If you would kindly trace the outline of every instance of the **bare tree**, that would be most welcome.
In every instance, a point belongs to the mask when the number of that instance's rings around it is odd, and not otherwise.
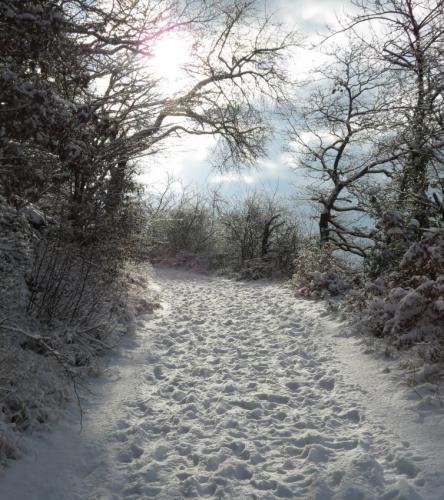
[[[227,202],[220,212],[219,223],[223,228],[222,245],[226,254],[234,256],[234,266],[241,267],[249,261],[256,259],[263,260],[275,260],[274,264],[282,269],[292,266],[285,258],[294,259],[298,244],[299,231],[283,202],[278,197],[276,192],[270,193],[253,191],[242,198],[231,202]]]
[[[291,148],[298,163],[315,177],[315,185],[311,199],[320,205],[319,228],[321,247],[331,241],[335,247],[364,257],[366,252],[365,240],[370,239],[369,231],[362,227],[349,227],[356,215],[363,214],[368,210],[354,195],[354,189],[370,176],[377,178],[392,175],[394,163],[400,155],[391,149],[391,100],[388,92],[389,82],[383,68],[369,59],[367,50],[360,43],[352,43],[346,48],[338,49],[330,55],[331,63],[318,70],[316,83],[309,86],[311,90],[303,105],[296,108],[289,116]]]
[[[373,50],[375,56],[385,61],[397,79],[398,105],[397,103],[399,146],[407,152],[400,177],[399,188],[399,204],[401,208],[406,208],[423,226],[427,226],[432,205],[429,196],[430,181],[433,176],[434,164],[443,162],[440,154],[444,141],[442,123],[443,91],[443,74],[442,63],[444,40],[444,2],[440,0],[357,0],[353,2],[361,11],[352,18],[346,28],[355,30],[363,24],[378,28],[384,32],[366,44]]]
[[[92,140],[80,139],[83,156],[76,158],[71,167],[73,212],[77,218],[82,208],[90,206],[92,215],[104,209],[93,200],[105,199],[104,208],[108,218],[116,211],[126,191],[130,188],[134,170],[134,160],[168,147],[167,139],[193,135],[209,135],[219,139],[219,166],[231,167],[254,162],[264,151],[264,145],[271,128],[266,120],[268,106],[284,94],[287,81],[283,61],[286,50],[295,43],[295,33],[285,33],[264,10],[263,14],[254,0],[233,0],[225,3],[190,0],[179,5],[168,0],[148,0],[124,3],[118,9],[114,3],[100,2],[93,8],[86,2],[72,0],[72,4],[90,15],[85,22],[77,19],[69,27],[80,47],[95,61],[87,85],[81,92],[80,99],[88,117],[82,128],[82,135],[87,129]],[[165,35],[178,31],[195,38],[192,61],[188,63],[183,90],[166,94],[161,82],[146,71],[154,44]],[[71,139],[66,147],[73,145]]]
[[[93,157],[102,167],[101,179],[110,180],[105,183],[108,194],[107,210],[112,211],[124,190],[125,179],[131,159],[156,152],[165,145],[165,139],[187,135],[210,135],[219,138],[223,156],[221,161],[225,166],[254,162],[264,151],[264,143],[270,131],[266,118],[267,106],[284,94],[287,81],[283,61],[286,50],[295,43],[295,33],[285,33],[266,12],[261,13],[255,0],[231,0],[225,3],[188,1],[178,10],[175,2],[163,0],[146,0],[136,3],[128,1],[127,8],[114,14],[115,4],[102,3],[92,14],[100,20],[72,26],[72,31],[83,48],[94,57],[96,67],[89,80],[107,81],[106,91],[93,92],[91,84],[84,93],[84,98],[96,119],[95,127],[100,129]],[[166,33],[185,29],[195,40],[193,47],[193,59],[186,69],[188,77],[182,90],[166,96],[160,82],[148,74],[144,66],[148,63],[154,43]],[[74,4],[90,10],[87,3],[72,0]]]

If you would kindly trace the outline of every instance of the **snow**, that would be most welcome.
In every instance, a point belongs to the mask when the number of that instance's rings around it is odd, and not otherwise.
[[[47,225],[47,222],[45,217],[43,213],[36,208],[31,204],[30,204],[24,208],[24,213],[29,223],[33,226],[39,228]]]
[[[103,372],[83,393],[83,429],[79,428],[78,408],[73,404],[67,416],[54,432],[25,437],[23,444],[27,452],[21,460],[11,464],[0,479],[0,497],[11,500],[110,499],[254,498],[347,499],[443,499],[444,487],[443,411],[426,392],[431,384],[425,384],[413,391],[394,364],[364,353],[361,339],[348,335],[346,326],[327,317],[319,303],[295,298],[290,288],[267,282],[243,283],[176,270],[158,270],[158,279],[163,289],[164,308],[138,317],[135,335],[127,337],[117,352],[106,357]]]

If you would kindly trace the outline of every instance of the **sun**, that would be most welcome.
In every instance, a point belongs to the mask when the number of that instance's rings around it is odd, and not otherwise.
[[[160,80],[161,88],[166,92],[177,92],[182,88],[188,78],[185,69],[193,60],[193,41],[190,35],[185,32],[168,32],[161,37],[155,44],[153,48],[153,56],[150,60],[149,64],[154,73],[154,76]]]

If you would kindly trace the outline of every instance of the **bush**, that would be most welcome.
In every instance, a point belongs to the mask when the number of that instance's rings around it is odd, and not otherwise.
[[[298,224],[294,216],[282,201],[266,193],[253,192],[237,200],[223,200],[216,192],[209,197],[184,189],[176,201],[173,195],[169,199],[168,204],[159,217],[159,210],[152,210],[156,217],[151,229],[153,239],[151,254],[155,261],[170,265],[191,267],[190,263],[194,262],[192,267],[231,275],[245,279],[256,279],[268,277],[291,276],[293,271],[293,263],[299,250],[300,232]]]
[[[368,307],[364,312],[363,324],[376,335],[390,338],[398,345],[409,345],[420,342],[439,343],[444,343],[444,228],[435,228],[427,230],[419,241],[412,243],[402,257],[399,270],[391,272],[385,279],[379,279],[374,291],[380,296],[369,302]]]
[[[374,244],[364,262],[364,266],[369,276],[374,279],[384,274],[386,274],[398,269],[403,256],[408,248],[418,237],[419,224],[417,220],[410,218],[398,211],[392,210],[388,210],[382,214],[376,223],[375,229],[372,234]]]
[[[0,461],[18,456],[16,432],[45,427],[57,418],[64,404],[72,394],[69,387],[96,369],[98,356],[116,343],[118,337],[132,328],[131,322],[135,315],[152,312],[157,305],[155,296],[148,291],[150,280],[147,265],[126,265],[126,259],[137,257],[137,226],[127,213],[114,223],[122,223],[122,230],[116,225],[112,232],[103,224],[94,228],[110,233],[107,238],[99,232],[100,238],[88,238],[78,241],[72,239],[69,224],[46,217],[41,209],[24,204],[13,206],[0,196],[0,428],[2,435],[0,442]]]
[[[343,276],[348,274],[348,267],[344,261],[333,254],[333,248],[329,245],[324,245],[321,249],[318,238],[311,237],[305,240],[299,255],[294,263],[295,271],[293,278],[294,285],[298,293],[306,297],[319,297],[334,296],[342,294],[351,287],[348,282]]]

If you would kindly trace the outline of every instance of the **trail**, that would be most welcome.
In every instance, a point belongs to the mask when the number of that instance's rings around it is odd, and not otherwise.
[[[28,454],[0,477],[0,500],[42,500],[179,499],[186,498],[255,499],[298,498],[318,500],[413,499],[444,499],[443,424],[442,412],[412,410],[401,381],[392,376],[381,362],[364,355],[355,341],[341,332],[338,324],[323,317],[321,305],[296,299],[288,288],[268,282],[245,283],[169,270],[157,271],[166,306],[159,315],[139,318],[136,336],[125,340],[117,353],[108,356],[104,375],[91,383],[91,394],[84,393],[84,426],[80,433],[75,405],[55,432],[27,438]]]

